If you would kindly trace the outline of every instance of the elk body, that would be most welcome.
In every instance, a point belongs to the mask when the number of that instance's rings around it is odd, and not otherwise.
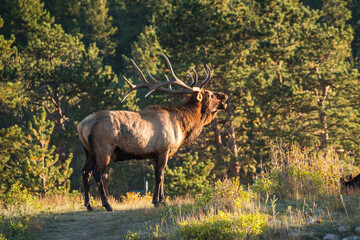
[[[347,181],[343,178],[340,178],[340,182],[342,187],[345,188],[360,188],[360,174],[358,174],[358,175],[354,177],[351,175],[349,179]]]
[[[111,160],[112,162],[134,159],[153,159],[155,174],[155,188],[152,202],[156,207],[165,202],[163,185],[164,179],[164,169],[169,158],[173,156],[182,144],[196,140],[205,125],[210,123],[216,116],[219,110],[226,108],[227,94],[214,92],[203,88],[211,79],[211,69],[206,65],[204,69],[206,77],[201,83],[195,70],[195,80],[190,73],[192,82],[189,86],[177,78],[167,57],[163,54],[172,75],[172,79],[161,83],[149,74],[153,84],[148,81],[135,62],[131,60],[135,68],[141,76],[142,83],[138,85],[133,85],[124,77],[130,88],[123,100],[127,97],[130,92],[142,88],[149,88],[147,95],[154,91],[159,91],[174,94],[185,94],[190,96],[185,103],[174,107],[156,106],[150,106],[139,112],[123,111],[112,111],[104,110],[96,112],[86,117],[77,127],[78,132],[86,153],[86,161],[82,171],[85,195],[85,205],[90,212],[92,209],[89,194],[89,183],[92,173],[96,181],[103,205],[109,212],[113,210],[107,200],[103,186],[103,173]],[[172,89],[171,84],[180,85],[183,89]]]

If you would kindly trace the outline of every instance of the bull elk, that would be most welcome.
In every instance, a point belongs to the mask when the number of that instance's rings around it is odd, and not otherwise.
[[[158,81],[148,72],[151,82],[148,81],[143,73],[133,60],[130,60],[141,77],[142,83],[134,86],[124,75],[123,77],[130,87],[129,91],[124,95],[123,102],[130,92],[143,88],[150,89],[146,96],[155,91],[173,94],[183,94],[188,95],[188,100],[184,103],[174,107],[158,106],[150,106],[138,112],[101,110],[91,114],[78,124],[77,130],[86,153],[86,161],[82,171],[85,196],[85,206],[90,212],[92,209],[89,196],[89,181],[93,173],[103,205],[109,212],[113,210],[107,200],[103,186],[103,174],[110,161],[114,162],[135,159],[153,159],[155,174],[155,188],[152,202],[155,207],[165,203],[163,181],[164,183],[164,169],[169,158],[173,156],[182,144],[191,142],[197,138],[205,125],[209,124],[216,116],[220,109],[225,109],[228,96],[223,93],[217,93],[203,88],[211,79],[211,70],[206,64],[204,68],[205,79],[199,82],[198,75],[194,69],[194,77],[189,72],[192,82],[188,86],[176,76],[168,58],[163,54],[172,76],[171,81],[165,76],[167,81],[163,82]],[[173,89],[170,85],[178,85],[182,89]]]

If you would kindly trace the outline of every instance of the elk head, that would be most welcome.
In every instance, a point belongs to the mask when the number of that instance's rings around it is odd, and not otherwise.
[[[203,90],[202,95],[202,112],[205,117],[204,125],[206,125],[210,123],[217,115],[218,111],[222,109],[226,109],[227,105],[225,102],[226,102],[228,97],[226,94],[222,93],[215,92],[208,90]]]

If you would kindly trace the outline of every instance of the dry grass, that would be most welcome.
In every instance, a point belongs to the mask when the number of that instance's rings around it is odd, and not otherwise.
[[[100,199],[95,199],[94,203],[95,211],[89,213],[82,206],[83,200],[81,195],[53,195],[38,200],[39,209],[36,205],[28,207],[22,215],[27,217],[29,226],[35,233],[36,239],[94,239],[121,239],[125,236],[130,236],[129,231],[136,234],[142,239],[153,239],[162,236],[166,239],[181,239],[177,228],[182,221],[200,221],[217,213],[217,209],[213,206],[205,211],[201,208],[194,208],[194,198],[189,196],[182,198],[176,198],[169,201],[167,206],[163,208],[154,208],[150,201],[139,198],[126,203],[122,203],[111,198],[109,198],[115,212],[107,212],[101,206]],[[349,225],[354,229],[359,221],[360,211],[359,207],[360,195],[358,191],[350,190],[342,195],[325,198],[321,200],[314,200],[278,199],[273,196],[265,200],[255,199],[241,205],[240,211],[250,213],[260,212],[269,217],[265,231],[261,236],[261,239],[310,239],[321,238],[327,233],[337,233],[335,229],[340,225]],[[5,221],[15,220],[14,211],[1,208],[1,213]]]
[[[266,239],[276,239],[285,237],[291,239],[301,239],[306,238],[311,239],[322,238],[327,233],[331,233],[337,235],[351,236],[356,225],[359,221],[360,209],[358,204],[360,199],[359,191],[352,189],[345,191],[341,191],[340,178],[345,173],[345,169],[349,169],[349,163],[345,161],[344,156],[339,156],[334,149],[318,150],[311,148],[303,148],[297,145],[284,146],[278,145],[272,145],[271,166],[264,171],[252,187],[256,191],[260,193],[260,203],[261,211],[273,215],[268,224],[268,229],[264,235]],[[352,227],[352,232],[344,233],[340,233],[336,230],[339,225],[348,225]]]
[[[90,239],[121,239],[130,231],[138,232],[143,236],[152,235],[156,225],[160,225],[161,221],[160,216],[160,209],[155,209],[149,200],[148,195],[144,197],[133,197],[120,202],[110,196],[109,201],[115,212],[106,212],[102,206],[99,198],[91,199],[95,210],[89,213],[83,205],[83,196],[78,193],[72,194],[56,194],[37,199],[36,202],[15,208],[14,207],[0,208],[0,215],[4,222],[2,232],[6,235],[8,226],[13,222],[25,224],[29,226],[35,234],[35,239]],[[19,235],[23,234],[25,228],[17,230]],[[30,235],[25,239],[32,239]]]
[[[226,213],[220,216],[223,220],[232,219],[248,214],[260,214],[267,217],[266,227],[261,235],[246,237],[251,239],[321,239],[328,233],[338,235],[339,239],[354,235],[354,228],[360,226],[360,194],[358,190],[350,189],[342,192],[337,181],[344,169],[344,164],[332,150],[320,152],[295,146],[286,149],[274,146],[271,162],[272,166],[265,170],[258,180],[251,187],[250,191],[236,181],[218,182],[215,186],[196,198],[189,196],[167,200],[167,206],[155,209],[151,203],[151,195],[141,196],[136,193],[129,193],[123,197],[121,202],[110,197],[109,201],[115,212],[106,212],[99,199],[91,199],[95,210],[89,213],[83,206],[83,196],[78,193],[53,195],[38,199],[26,201],[22,198],[4,207],[4,197],[0,205],[0,223],[4,222],[3,229],[12,221],[21,221],[29,226],[35,234],[35,239],[176,239],[180,239],[180,225],[186,222],[192,222],[217,221],[219,212]],[[350,226],[350,231],[340,234],[337,229],[342,225]],[[12,200],[16,199],[16,191],[12,196]]]

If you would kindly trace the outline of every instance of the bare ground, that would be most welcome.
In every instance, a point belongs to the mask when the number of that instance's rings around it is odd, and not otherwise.
[[[83,239],[90,239],[94,240],[99,239],[124,239],[124,235],[128,234],[129,231],[138,233],[141,239],[149,239],[156,230],[156,225],[161,226],[160,209],[148,208],[142,208],[144,209],[124,210],[114,210],[114,212],[108,212],[103,209],[97,209],[92,212],[89,212],[84,209],[83,211],[70,212],[59,214],[55,214],[41,218],[41,226],[35,239],[50,239],[54,240]]]

